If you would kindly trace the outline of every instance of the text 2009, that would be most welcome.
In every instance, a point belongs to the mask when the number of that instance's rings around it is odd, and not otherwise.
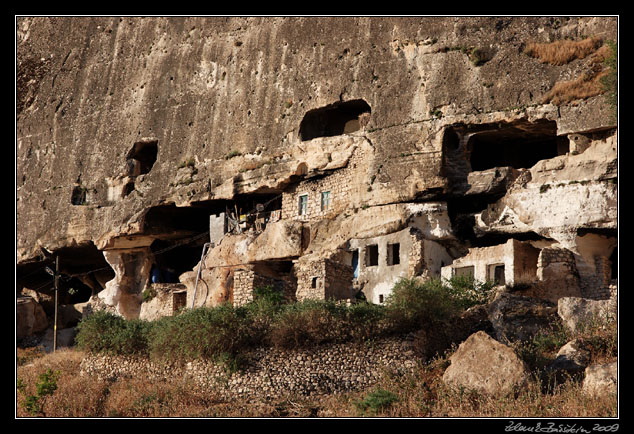
[[[596,423],[593,427],[593,431],[598,432],[617,432],[619,429],[619,424],[608,425],[604,426],[597,424]]]

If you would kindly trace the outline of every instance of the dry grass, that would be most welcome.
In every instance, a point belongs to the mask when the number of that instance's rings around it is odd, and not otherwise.
[[[561,40],[548,43],[531,43],[526,46],[524,53],[530,56],[538,59],[543,63],[548,63],[554,65],[564,65],[576,59],[582,59],[598,50],[602,43],[601,38],[592,37],[580,41],[566,40]]]
[[[611,54],[611,49],[608,45],[604,45],[602,40],[596,37],[592,37],[580,41],[562,40],[549,43],[529,43],[523,53],[540,60],[543,63],[555,65],[564,65],[576,59],[584,59],[590,56],[586,71],[579,77],[573,80],[556,83],[552,89],[543,97],[542,104],[551,103],[557,105],[567,104],[573,101],[585,99],[605,93],[606,89],[603,80],[609,72],[609,68],[604,68],[605,61]]]
[[[26,391],[34,391],[38,375],[50,368],[60,372],[55,393],[43,399],[42,412],[35,416],[56,417],[115,417],[119,418],[152,417],[230,417],[322,417],[347,418],[360,416],[358,403],[369,396],[370,390],[323,397],[293,397],[268,401],[255,399],[225,400],[182,379],[176,378],[166,381],[152,381],[142,378],[124,378],[108,381],[78,375],[80,362],[85,353],[74,350],[61,350],[54,354],[48,354],[25,366],[18,366],[17,375],[26,385]],[[538,379],[532,380],[527,387],[513,396],[492,397],[473,393],[454,391],[443,384],[442,375],[449,363],[447,354],[426,365],[422,365],[411,375],[387,375],[377,386],[396,395],[397,401],[371,415],[380,417],[615,417],[617,409],[617,396],[584,396],[579,382],[568,382],[547,393],[543,392]],[[17,417],[32,417],[22,406],[24,399],[23,393],[18,393]]]
[[[557,105],[562,105],[574,101],[588,98],[602,94],[605,90],[601,82],[602,77],[606,76],[608,71],[602,71],[598,73],[586,73],[574,80],[556,83],[550,91],[542,98],[542,104],[551,103]]]

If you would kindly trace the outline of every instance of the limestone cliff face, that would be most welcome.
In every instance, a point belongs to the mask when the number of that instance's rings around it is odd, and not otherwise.
[[[523,53],[527,43],[596,37],[606,42],[618,38],[616,17],[551,18],[547,17],[409,17],[405,18],[225,17],[19,17],[17,21],[17,259],[25,274],[41,259],[40,245],[51,252],[73,251],[94,255],[96,251],[146,250],[158,240],[165,243],[197,234],[208,228],[208,215],[251,197],[262,203],[306,180],[349,170],[351,213],[370,207],[417,201],[450,201],[458,197],[479,197],[468,172],[514,165],[504,161],[485,167],[474,157],[477,135],[483,143],[508,141],[529,149],[534,141],[520,142],[521,131],[540,141],[556,141],[577,133],[592,150],[607,141],[611,156],[594,165],[590,191],[593,207],[577,226],[616,229],[615,186],[607,183],[616,177],[615,121],[602,94],[556,106],[543,101],[556,83],[578,78],[592,66],[591,56],[555,66]],[[544,201],[556,204],[556,198],[538,193],[543,182],[504,198],[506,185],[521,185],[514,175],[500,192],[478,208],[477,230],[514,233],[530,231],[556,239],[536,213],[524,207],[544,208]],[[313,232],[306,242],[322,237],[347,217],[344,211],[322,223],[322,233]],[[557,186],[570,191],[571,203],[583,203],[584,185]],[[80,261],[77,255],[67,261],[84,270],[105,262]],[[577,162],[565,160],[565,150],[543,158],[560,157],[571,174]],[[497,211],[484,209],[498,200],[504,201]],[[544,170],[532,168],[533,180],[545,174]],[[515,220],[503,219],[505,208]]]

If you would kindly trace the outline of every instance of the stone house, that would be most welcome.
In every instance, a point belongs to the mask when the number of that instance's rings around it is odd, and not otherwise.
[[[379,304],[383,304],[391,293],[392,288],[397,281],[402,278],[417,276],[439,276],[442,264],[451,262],[452,258],[443,246],[435,241],[424,238],[421,231],[413,227],[408,227],[400,231],[380,236],[361,239],[353,239],[349,241],[349,254],[356,286],[363,291],[368,301]]]
[[[455,260],[450,264],[442,267],[441,276],[446,279],[459,275],[469,275],[480,281],[493,281],[495,285],[502,285],[513,286],[516,281],[535,280],[537,275],[540,250],[534,247],[528,242],[524,242],[513,239],[509,239],[506,243],[492,246],[471,248],[466,255]]]
[[[612,264],[608,256],[596,254],[590,257],[595,261],[593,269],[586,262],[583,255],[577,254],[568,249],[554,245],[539,248],[526,241],[520,241],[510,238],[506,243],[487,247],[471,248],[466,255],[455,260],[449,265],[442,267],[441,276],[446,279],[459,275],[469,275],[480,281],[491,281],[496,285],[504,285],[514,290],[518,290],[530,295],[555,302],[562,297],[609,298],[612,272]]]
[[[177,283],[151,283],[146,290],[148,295],[146,300],[141,306],[139,317],[140,319],[149,321],[157,319],[164,316],[171,316],[178,312],[182,308],[186,307],[187,289],[185,285]]]
[[[356,180],[358,176],[358,166],[364,159],[362,149],[356,148],[349,160],[347,166],[340,169],[323,173],[315,173],[298,183],[290,185],[282,194],[281,218],[302,221],[308,221],[312,219],[325,218],[341,213],[350,207],[357,195],[356,189],[358,186]]]

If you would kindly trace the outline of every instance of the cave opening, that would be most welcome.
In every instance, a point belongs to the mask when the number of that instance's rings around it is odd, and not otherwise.
[[[202,250],[205,240],[187,243],[179,240],[165,240],[157,239],[150,246],[156,265],[160,271],[161,283],[179,283],[178,276],[194,269],[201,258]]]
[[[320,137],[328,137],[351,133],[360,130],[367,122],[371,109],[369,105],[362,99],[343,102],[337,102],[324,107],[308,111],[305,115],[300,124],[299,133],[301,140],[305,141]]]
[[[539,161],[556,157],[560,155],[565,155],[569,150],[569,140],[565,137],[556,136],[557,128],[555,121],[542,121],[533,123],[500,124],[493,128],[480,125],[479,130],[470,134],[466,146],[472,171],[481,171],[498,167],[512,167],[516,169],[529,168],[533,166]]]
[[[217,224],[217,217],[222,215],[243,216],[264,214],[281,209],[281,194],[245,194],[235,196],[233,200],[213,200],[197,202],[190,206],[178,207],[173,204],[155,206],[148,210],[144,217],[143,233],[155,238],[150,247],[154,255],[157,266],[163,272],[171,268],[172,272],[164,273],[171,276],[193,270],[200,260],[204,244],[211,241],[219,241],[210,237],[211,228]],[[220,219],[221,231],[220,237],[222,237],[222,227],[226,227]],[[164,283],[174,283],[178,281],[173,281]]]
[[[115,273],[105,259],[102,252],[91,242],[61,248],[53,253],[47,252],[40,260],[16,265],[16,289],[18,293],[29,293],[33,291],[47,298],[54,296],[54,283],[55,257],[59,257],[58,297],[61,305],[85,302],[105,288],[105,283],[115,277]],[[50,315],[52,307],[44,303],[45,312]]]
[[[134,144],[126,156],[128,176],[137,176],[149,173],[157,159],[158,151],[158,140],[154,139],[145,139],[134,143]]]

